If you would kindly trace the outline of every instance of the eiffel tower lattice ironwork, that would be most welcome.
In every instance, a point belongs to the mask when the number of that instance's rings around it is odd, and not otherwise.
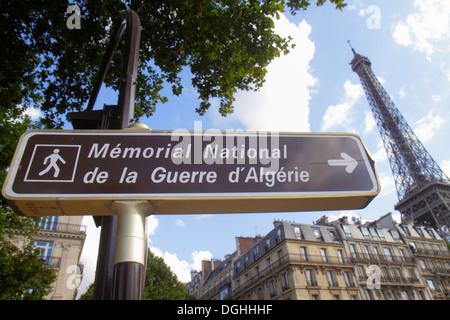
[[[394,208],[401,212],[402,222],[414,221],[414,223],[437,227],[447,235],[450,227],[450,180],[430,155],[414,133],[372,70],[370,60],[356,52],[350,44],[354,56],[350,64],[354,72],[358,74],[385,147],[392,171],[398,196],[399,202]]]

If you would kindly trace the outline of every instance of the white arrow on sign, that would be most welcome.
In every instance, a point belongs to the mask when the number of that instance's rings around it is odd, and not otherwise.
[[[345,169],[347,173],[352,173],[357,166],[358,162],[346,153],[343,152],[340,154],[343,159],[332,159],[328,160],[328,164],[331,166],[343,166],[347,167]]]

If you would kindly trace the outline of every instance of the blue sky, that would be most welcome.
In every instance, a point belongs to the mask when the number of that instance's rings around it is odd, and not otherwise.
[[[368,57],[372,62],[372,68],[411,127],[432,156],[446,173],[450,175],[450,151],[446,137],[450,137],[450,111],[448,107],[450,100],[450,2],[443,0],[364,1],[356,0],[341,12],[328,4],[320,8],[313,7],[295,16],[283,15],[276,23],[276,29],[280,34],[293,36],[296,47],[290,54],[273,61],[269,67],[266,84],[259,92],[238,92],[234,114],[224,119],[218,112],[218,101],[212,101],[212,108],[202,118],[194,112],[198,104],[197,95],[191,85],[188,70],[183,79],[183,96],[173,98],[168,90],[169,102],[158,106],[155,115],[141,121],[154,130],[194,129],[194,121],[201,121],[202,129],[254,129],[302,132],[353,132],[361,136],[376,164],[382,188],[381,192],[366,209],[350,211],[194,215],[161,215],[148,217],[149,247],[154,253],[163,257],[182,282],[190,281],[189,273],[190,269],[200,269],[200,261],[206,258],[223,259],[225,255],[236,250],[234,237],[264,235],[271,230],[275,219],[311,224],[325,214],[332,219],[345,215],[373,221],[388,211],[399,217],[393,207],[398,201],[390,168],[380,137],[358,78],[349,65],[353,55],[346,40],[350,40],[357,52]],[[83,223],[88,225],[87,239],[81,260],[85,267],[80,293],[94,280],[99,230],[93,227],[92,217],[85,217]],[[103,89],[96,107],[106,103],[117,103],[117,93]]]

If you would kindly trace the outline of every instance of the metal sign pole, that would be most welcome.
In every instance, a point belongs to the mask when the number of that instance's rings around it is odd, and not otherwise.
[[[69,118],[71,119],[74,126],[83,129],[91,128],[96,129],[124,129],[128,127],[134,116],[134,105],[140,38],[140,29],[141,25],[138,15],[132,10],[128,10],[123,14],[121,18],[116,24],[114,29],[100,68],[88,105],[85,111],[69,114]],[[117,216],[106,216],[102,217],[95,217],[96,224],[102,227],[100,239],[98,258],[94,290],[94,299],[99,300],[109,300],[113,295],[112,291],[113,273],[113,260],[115,248],[116,231],[118,222]],[[115,109],[109,106],[105,106],[103,112],[97,112],[93,110],[97,97],[113,56],[124,33],[125,33],[125,53],[123,59],[123,66],[119,94],[118,105]]]
[[[113,206],[113,210],[118,216],[115,249],[115,255],[113,273],[112,299],[125,300],[134,299],[142,299],[143,295],[143,288],[145,276],[145,253],[146,249],[145,230],[145,216],[147,207],[145,202],[116,202]],[[123,65],[116,121],[114,125],[122,129],[127,128],[134,116],[134,106],[140,36],[140,21],[138,16],[134,11],[130,10],[124,14],[126,23],[125,40],[125,53],[123,59]]]
[[[112,207],[114,212],[118,217],[118,224],[116,236],[116,242],[114,262],[113,283],[113,294],[112,299],[117,300],[142,300],[143,296],[143,287],[145,278],[146,246],[145,219],[152,211],[154,207],[147,201],[116,201]]]

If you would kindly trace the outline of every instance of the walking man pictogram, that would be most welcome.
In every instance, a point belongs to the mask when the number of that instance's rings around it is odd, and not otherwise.
[[[53,153],[45,158],[43,164],[46,165],[49,161],[49,165],[44,170],[39,173],[39,177],[45,174],[51,170],[53,168],[55,172],[54,171],[53,177],[56,178],[58,177],[60,170],[60,169],[57,163],[58,160],[62,162],[62,164],[66,164],[66,161],[58,154],[60,150],[56,148],[56,149],[53,150]]]

